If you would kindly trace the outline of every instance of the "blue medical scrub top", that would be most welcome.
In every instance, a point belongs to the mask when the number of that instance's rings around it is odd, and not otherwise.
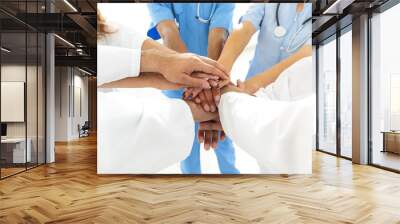
[[[311,44],[312,26],[311,19],[303,26],[303,22],[309,19],[312,15],[312,7],[311,3],[305,3],[303,11],[299,13],[296,12],[297,3],[281,3],[278,14],[280,23],[286,30],[286,34],[282,37],[277,37],[274,33],[274,31],[277,26],[276,15],[277,3],[268,3],[262,4],[258,3],[254,3],[242,17],[240,22],[249,21],[259,31],[257,43],[254,56],[250,63],[250,67],[246,79],[247,79],[270,68],[295,52],[305,44]]]
[[[198,54],[204,56],[208,55],[207,48],[208,50],[208,37],[209,31],[215,28],[223,28],[229,32],[232,30],[232,19],[234,8],[234,3],[200,3],[199,16],[203,19],[210,19],[210,23],[204,23],[196,19],[198,3],[149,3],[148,6],[149,11],[152,21],[150,30],[147,32],[148,36],[156,40],[160,39],[160,35],[156,29],[156,25],[163,20],[175,20],[178,25],[181,39],[183,40],[189,52]]]

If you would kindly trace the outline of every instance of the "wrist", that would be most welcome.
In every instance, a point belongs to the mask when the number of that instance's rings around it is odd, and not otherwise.
[[[140,72],[156,72],[154,71],[155,67],[155,61],[158,61],[156,60],[151,60],[156,54],[155,50],[154,49],[150,49],[148,50],[143,50],[141,51],[140,66]]]
[[[255,85],[247,84],[246,83],[244,90],[245,93],[252,95],[256,92],[257,92],[260,87]]]
[[[226,59],[220,57],[217,61],[220,65],[221,65],[227,70],[228,74],[229,77],[232,69],[233,61],[232,63],[230,62]]]

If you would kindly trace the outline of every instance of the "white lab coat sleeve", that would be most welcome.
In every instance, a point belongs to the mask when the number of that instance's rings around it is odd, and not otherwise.
[[[265,88],[260,88],[255,94],[256,96],[261,97],[266,99],[277,100],[291,101],[301,99],[311,95],[315,93],[315,77],[312,71],[312,57],[307,57],[298,61],[281,73],[277,79],[272,83]]]
[[[136,49],[102,45],[97,46],[97,71],[98,69],[97,84],[99,85],[129,77],[137,77],[140,72],[140,65],[141,51]]]
[[[129,77],[135,77],[139,76],[141,59],[141,49],[144,42],[148,38],[131,27],[116,24],[116,31],[99,38],[97,45],[97,64],[98,76],[97,74],[98,85],[118,80]]]
[[[99,174],[153,174],[159,172],[164,169],[183,160],[189,155],[194,139],[194,123],[191,111],[187,104],[183,101],[178,99],[170,99],[164,96],[161,92],[154,89],[133,89],[121,90],[119,89],[114,92],[106,92],[99,91],[98,96],[98,157],[97,170]]]
[[[241,93],[231,92],[222,95],[219,106],[219,111],[221,122],[226,134],[242,149],[248,153],[256,159],[262,173],[275,174],[307,174],[311,173],[312,159],[312,138],[315,119],[313,105],[315,99],[315,95],[296,101],[279,101],[267,100]]]

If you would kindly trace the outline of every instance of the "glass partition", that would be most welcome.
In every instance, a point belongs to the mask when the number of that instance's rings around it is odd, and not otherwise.
[[[0,44],[1,48],[0,67],[0,88],[1,92],[0,103],[1,138],[0,151],[0,177],[1,179],[39,165],[45,163],[45,60],[46,58],[45,47],[46,42],[44,34],[6,14],[0,12],[0,19],[7,19],[12,25],[0,22]],[[27,1],[11,2],[5,2],[1,1],[0,6],[7,6],[16,9],[18,13],[28,12],[33,13],[43,12],[44,1],[30,1],[26,6]]]
[[[2,128],[1,151],[2,171],[1,169],[2,178],[22,171],[26,169],[26,162],[30,162],[31,152],[26,150],[26,135],[27,131],[26,120],[26,81],[27,69],[26,62],[27,58],[26,45],[26,32],[21,32],[17,33],[1,33],[1,39],[2,53],[1,60],[1,120]]]
[[[27,151],[30,151],[29,155],[30,157],[27,166],[28,168],[33,167],[37,165],[38,155],[37,151],[38,149],[37,133],[38,131],[38,122],[37,118],[38,114],[37,112],[38,108],[38,101],[37,103],[38,93],[37,83],[38,75],[38,69],[37,62],[38,64],[37,48],[38,36],[36,32],[27,32],[27,77],[26,86],[27,95],[26,102],[27,124]]]
[[[46,58],[45,45],[46,43],[45,34],[39,32],[38,37],[38,61],[37,68],[38,72],[37,77],[37,103],[38,101],[37,110],[37,126],[38,130],[37,137],[37,146],[38,148],[37,153],[38,153],[37,157],[37,161],[39,165],[44,164],[46,160],[45,143],[45,113],[46,115],[45,108],[46,104],[45,103],[46,95],[45,97],[46,91],[45,92],[46,85],[45,83],[46,79],[45,72]]]

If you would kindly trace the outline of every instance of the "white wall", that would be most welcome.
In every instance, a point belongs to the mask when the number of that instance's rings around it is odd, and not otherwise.
[[[88,121],[88,77],[85,77],[81,76],[81,73],[76,74],[77,69],[76,71],[75,69],[74,82],[74,90],[73,94],[72,99],[74,99],[74,106],[71,111],[72,111],[71,127],[72,127],[71,131],[70,135],[74,138],[78,138],[79,136],[78,127],[77,129],[78,124],[83,125],[85,121]],[[71,101],[71,107],[73,103]],[[77,92],[80,91],[80,93]]]
[[[88,78],[76,68],[66,67],[56,67],[55,114],[55,121],[56,125],[55,130],[55,141],[67,141],[79,138],[78,128],[78,124],[83,125],[88,119]],[[81,113],[77,105],[81,105]]]
[[[10,81],[24,82],[26,83],[25,77],[27,72],[28,76],[32,74],[36,74],[36,67],[31,66],[25,67],[25,65],[11,64],[6,65],[1,65],[1,81],[6,81],[4,82]],[[25,122],[7,122],[7,137],[25,137]],[[29,116],[34,114],[28,112],[28,122],[35,121],[35,123],[37,119]],[[36,97],[36,88],[33,93],[28,92],[27,95],[29,97]],[[32,101],[31,99],[27,99],[28,103]],[[36,80],[34,83],[29,83],[36,85]],[[32,126],[33,125],[28,125],[28,128]],[[6,110],[6,108],[2,108],[2,110]],[[29,76],[28,79],[32,82]],[[32,105],[36,107],[36,105]]]

